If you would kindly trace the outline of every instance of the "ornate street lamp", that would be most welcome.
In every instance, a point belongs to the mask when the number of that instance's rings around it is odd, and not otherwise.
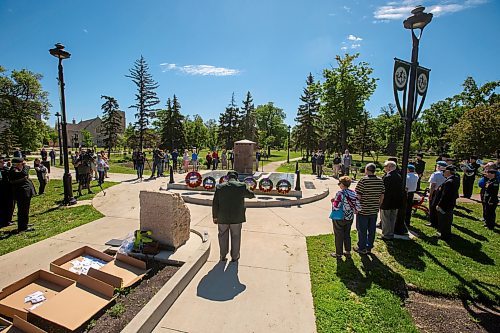
[[[288,133],[287,150],[287,163],[290,163],[290,133],[291,127],[292,126],[288,125]]]
[[[410,13],[414,14],[403,22],[404,28],[411,30],[412,38],[412,52],[411,63],[396,59],[395,63],[393,83],[394,87],[394,93],[398,110],[405,123],[405,127],[402,163],[401,163],[403,183],[403,192],[406,193],[406,185],[407,167],[409,159],[411,138],[411,130],[413,121],[417,119],[422,108],[427,91],[430,70],[419,66],[418,59],[419,44],[424,28],[432,21],[433,13],[424,13],[425,7],[418,6]],[[401,216],[396,223],[395,230],[395,234],[406,234],[408,231],[404,222],[404,214],[400,214]],[[401,108],[398,93],[403,91],[403,103]],[[416,109],[418,95],[421,96],[419,108]],[[403,200],[404,202],[403,211],[405,211],[407,200]],[[405,110],[406,94],[408,94],[407,106]],[[418,36],[415,32],[419,29]],[[408,70],[409,72],[409,81],[408,78]]]
[[[63,164],[63,156],[61,138],[61,127],[60,120],[61,114],[58,112],[56,112],[55,115],[57,118],[57,127],[58,135],[59,153],[59,165],[62,166]]]
[[[54,48],[49,50],[50,54],[58,59],[58,79],[60,95],[60,99],[62,118],[62,139],[63,147],[64,169],[63,183],[64,185],[64,201],[63,201],[65,205],[72,205],[76,203],[76,200],[73,196],[72,182],[72,178],[69,170],[68,147],[67,131],[66,126],[67,124],[66,119],[65,100],[64,89],[65,85],[64,82],[62,60],[70,58],[71,54],[65,50],[63,44],[57,43]]]

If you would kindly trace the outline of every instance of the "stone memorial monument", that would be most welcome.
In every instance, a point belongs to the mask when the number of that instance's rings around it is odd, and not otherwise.
[[[140,191],[140,229],[152,231],[152,238],[165,247],[176,249],[185,243],[189,239],[190,233],[190,212],[179,193],[162,192]]]
[[[248,140],[241,140],[235,142],[233,152],[234,150],[234,170],[240,174],[253,174],[253,167],[255,164],[256,157],[255,153],[256,149],[256,143]]]

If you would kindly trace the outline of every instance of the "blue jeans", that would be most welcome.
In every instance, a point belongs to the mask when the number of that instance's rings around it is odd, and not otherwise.
[[[372,250],[375,238],[376,228],[377,214],[369,215],[364,215],[358,214],[356,221],[356,228],[358,232],[358,246],[359,250]]]
[[[137,174],[138,178],[142,178],[143,177],[144,165],[145,164],[136,164],[136,166]]]

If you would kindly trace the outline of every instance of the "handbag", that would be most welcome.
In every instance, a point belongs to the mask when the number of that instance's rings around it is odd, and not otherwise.
[[[339,209],[335,210],[333,208],[330,214],[329,218],[333,220],[343,220],[344,218],[344,213],[342,205],[340,205]],[[343,197],[343,194],[342,195]]]

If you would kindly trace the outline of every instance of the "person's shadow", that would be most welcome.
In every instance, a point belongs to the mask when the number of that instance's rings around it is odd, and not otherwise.
[[[238,275],[238,262],[229,262],[226,268],[226,262],[221,261],[216,264],[201,280],[197,288],[197,296],[214,301],[226,301],[234,299],[239,294],[246,290],[246,285],[240,283]]]

